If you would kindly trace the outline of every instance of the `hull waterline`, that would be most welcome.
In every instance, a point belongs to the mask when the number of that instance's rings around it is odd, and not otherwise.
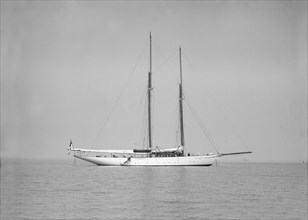
[[[210,166],[216,162],[216,161],[221,158],[217,155],[209,156],[196,156],[174,157],[158,157],[136,158],[128,158],[98,157],[87,157],[74,155],[74,157],[100,166]]]

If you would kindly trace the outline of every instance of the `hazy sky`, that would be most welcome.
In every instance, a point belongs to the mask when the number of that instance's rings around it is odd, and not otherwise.
[[[307,1],[238,1],[148,2],[136,1],[126,2],[90,1],[1,1],[1,157],[67,158],[66,150],[71,138],[76,147],[118,149],[129,149],[139,146],[142,142],[145,97],[149,59],[148,51],[149,31],[153,36],[153,48],[154,146],[175,147],[178,115],[177,110],[177,86],[179,67],[177,49],[181,45],[183,49],[183,73],[185,95],[213,137],[222,152],[253,150],[253,155],[236,157],[240,161],[307,161]],[[206,153],[214,151],[198,126],[185,101],[184,108],[187,151]],[[127,85],[115,110],[101,134],[96,137],[128,80]]]

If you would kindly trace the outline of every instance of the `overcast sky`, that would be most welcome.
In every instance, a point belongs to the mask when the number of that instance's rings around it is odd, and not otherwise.
[[[214,151],[190,112],[187,101],[197,113],[222,152],[253,150],[253,155],[236,157],[238,161],[279,161],[294,162],[307,161],[307,1],[238,1],[148,2],[136,1],[126,2],[90,1],[1,1],[1,157],[67,158],[66,150],[71,138],[76,147],[104,149],[129,149],[141,146],[144,132],[144,114],[147,74],[149,67],[149,31],[153,34],[153,76],[154,146],[171,147],[176,146],[176,131],[178,126],[177,93],[179,62],[177,50],[181,44],[183,51],[183,62],[185,135],[187,151],[205,153]],[[103,130],[99,132],[108,117],[123,88],[123,92],[118,104]]]

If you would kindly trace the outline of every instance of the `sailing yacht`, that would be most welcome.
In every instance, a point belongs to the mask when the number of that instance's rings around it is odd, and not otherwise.
[[[148,74],[147,97],[147,121],[148,149],[116,150],[101,150],[77,148],[74,147],[72,141],[71,141],[68,149],[69,153],[72,152],[74,157],[100,166],[210,166],[223,156],[239,154],[248,154],[252,151],[228,153],[211,153],[204,155],[191,155],[190,153],[186,153],[186,148],[184,134],[183,99],[184,101],[183,91],[182,70],[181,47],[179,49],[180,72],[179,95],[178,100],[179,106],[180,144],[178,147],[166,149],[161,149],[158,147],[153,148],[152,139],[151,101],[152,81],[152,38],[150,33],[150,68]]]

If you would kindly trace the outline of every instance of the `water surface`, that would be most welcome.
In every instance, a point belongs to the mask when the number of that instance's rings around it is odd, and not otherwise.
[[[53,160],[43,161],[24,161],[2,160],[1,169],[1,219],[119,219],[307,219],[307,164],[262,164],[244,163],[240,164],[228,163],[223,163],[218,166],[206,167],[101,167],[78,161],[75,166],[71,160],[65,161]]]

